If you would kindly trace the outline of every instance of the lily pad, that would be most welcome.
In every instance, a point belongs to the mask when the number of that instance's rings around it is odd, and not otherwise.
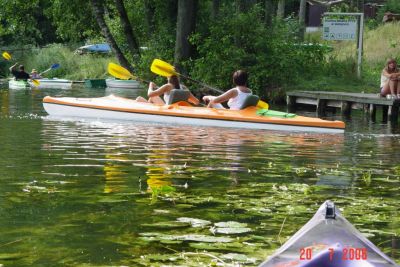
[[[247,224],[245,223],[241,223],[233,221],[229,221],[227,222],[220,222],[213,224],[217,227],[226,228],[242,228],[247,226]]]
[[[253,230],[251,228],[241,227],[229,227],[225,228],[225,227],[223,228],[213,228],[213,230],[210,229],[210,231],[214,233],[225,234],[238,234],[250,232]]]
[[[230,260],[244,263],[245,262],[249,262],[254,263],[258,260],[254,258],[250,258],[243,254],[231,253],[227,253],[229,254],[222,255],[221,258]]]
[[[162,229],[168,229],[183,228],[191,226],[191,224],[187,222],[173,221],[169,221],[165,222],[160,222],[149,224],[142,224],[142,226],[147,227],[157,228]]]
[[[190,223],[192,227],[204,227],[211,224],[211,222],[206,220],[199,219],[186,217],[181,217],[176,220],[179,222]]]

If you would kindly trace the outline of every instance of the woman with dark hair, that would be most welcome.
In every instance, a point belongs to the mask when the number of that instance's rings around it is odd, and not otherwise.
[[[203,101],[207,103],[208,101],[208,107],[220,108],[224,108],[221,103],[228,101],[227,105],[228,105],[230,109],[235,110],[239,110],[242,105],[247,97],[247,96],[252,95],[252,91],[247,87],[247,83],[248,75],[246,71],[240,70],[236,70],[233,75],[233,84],[236,86],[221,95],[216,97],[209,95],[203,97]]]
[[[171,90],[175,89],[179,89],[186,90],[188,89],[184,86],[180,84],[179,79],[176,75],[171,75],[173,76],[168,77],[168,82],[160,87],[158,89],[156,84],[152,82],[149,83],[148,94],[149,99],[147,100],[140,96],[136,98],[137,101],[142,102],[150,102],[156,104],[163,105],[169,101],[170,94]],[[199,104],[199,100],[190,93],[190,95],[188,101],[192,103],[193,104],[197,105]],[[163,99],[161,99],[160,95],[163,95]]]
[[[387,60],[386,67],[382,70],[381,77],[380,95],[385,98],[385,96],[389,99],[400,98],[400,80],[399,82],[400,73],[399,69],[398,69],[396,61],[391,58]]]

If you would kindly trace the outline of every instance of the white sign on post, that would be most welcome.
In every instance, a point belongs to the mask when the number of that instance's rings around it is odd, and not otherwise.
[[[323,23],[323,39],[328,40],[355,40],[356,36],[357,28],[357,21],[354,19],[330,19],[324,18]]]

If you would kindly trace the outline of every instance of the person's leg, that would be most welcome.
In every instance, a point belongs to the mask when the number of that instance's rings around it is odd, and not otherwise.
[[[157,105],[165,105],[165,102],[158,96],[153,96],[155,97],[151,97],[149,98],[149,102],[150,102]]]
[[[139,95],[136,99],[136,101],[141,102],[148,102],[146,99],[140,96]]]
[[[398,80],[396,80],[396,94],[399,99],[400,97],[400,81]]]
[[[390,80],[389,83],[390,92],[392,96],[396,95],[397,85],[397,81],[395,80]]]
[[[389,83],[388,81],[381,89],[381,92],[380,93],[382,97],[384,97],[389,94],[390,94],[390,90]]]

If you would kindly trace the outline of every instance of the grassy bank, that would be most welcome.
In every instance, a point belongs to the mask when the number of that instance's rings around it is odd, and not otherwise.
[[[30,72],[33,67],[40,72],[49,68],[52,64],[56,63],[60,64],[60,68],[47,72],[44,76],[49,78],[53,77],[64,78],[74,80],[82,80],[86,78],[103,78],[109,76],[107,72],[107,66],[109,62],[117,62],[113,56],[105,55],[79,55],[74,53],[74,50],[65,46],[56,44],[45,48],[39,49],[33,49],[23,54],[13,53],[13,61],[7,64],[7,68],[16,61],[25,65],[26,71]]]
[[[333,51],[329,54],[326,69],[320,73],[315,75],[315,79],[300,81],[298,84],[289,86],[286,90],[321,90],[330,91],[367,92],[373,93],[378,91],[380,79],[380,74],[388,57],[392,57],[396,58],[400,53],[400,23],[390,23],[382,25],[375,29],[366,29],[364,33],[363,59],[362,70],[362,78],[357,80],[356,76],[357,70],[356,41],[337,41],[329,42],[321,40],[321,33],[313,33],[306,37],[311,41],[318,41],[333,46]]]

